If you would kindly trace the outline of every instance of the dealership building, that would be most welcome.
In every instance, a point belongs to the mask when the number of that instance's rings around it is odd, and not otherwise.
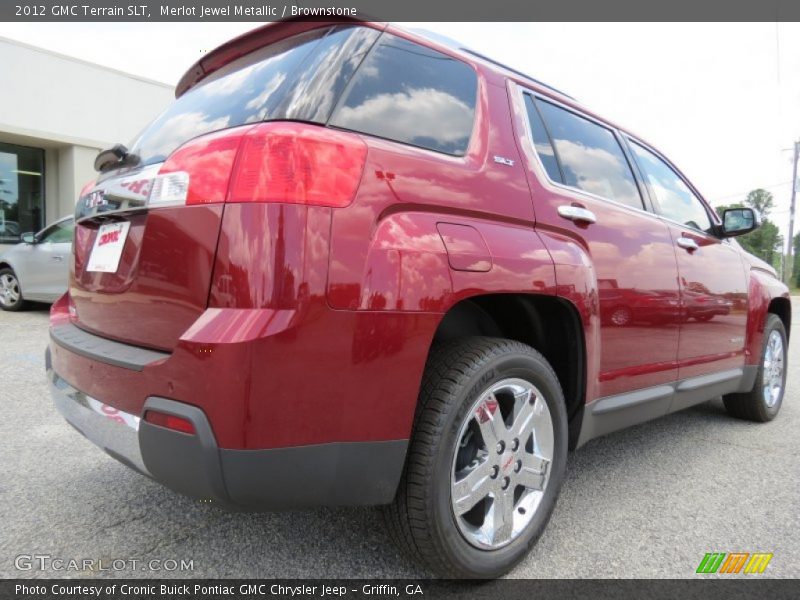
[[[168,85],[0,37],[0,72],[2,76],[2,91],[0,95],[0,247],[19,241],[19,233],[39,230],[46,224],[72,213],[77,195],[83,185],[96,176],[93,164],[98,151],[118,143],[129,144],[141,129],[161,112],[173,100],[174,88]]]

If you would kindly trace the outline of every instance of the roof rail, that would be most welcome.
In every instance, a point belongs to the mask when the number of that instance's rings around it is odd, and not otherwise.
[[[565,97],[577,102],[577,100],[572,96],[554,87],[506,65],[468,48],[462,47],[461,50],[467,53],[492,64],[522,77],[528,80],[553,91]]]

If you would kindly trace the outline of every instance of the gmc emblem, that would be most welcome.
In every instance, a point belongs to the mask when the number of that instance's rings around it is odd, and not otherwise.
[[[90,193],[86,198],[85,203],[85,207],[88,209],[95,208],[99,206],[103,206],[108,204],[108,203],[102,190],[97,190]]]

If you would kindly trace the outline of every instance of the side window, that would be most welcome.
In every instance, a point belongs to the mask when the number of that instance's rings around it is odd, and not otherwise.
[[[40,240],[41,243],[72,243],[74,231],[74,220],[71,219],[60,223],[55,224],[46,230],[44,235]]]
[[[711,230],[712,223],[701,200],[695,195],[678,175],[659,157],[637,143],[633,141],[630,145],[642,172],[656,198],[661,214],[670,219],[687,226],[706,232]]]
[[[410,144],[453,155],[463,155],[467,150],[473,127],[477,90],[477,77],[473,69],[463,62],[389,34],[385,34],[358,70],[345,96],[330,122],[333,126]]]
[[[547,131],[532,97],[528,94],[524,95],[527,113],[536,152],[540,159],[549,177],[554,181],[563,183],[563,179],[555,154],[550,137]]]
[[[537,105],[552,140],[557,160],[559,161],[565,184],[632,207],[643,209],[643,203],[630,166],[617,139],[612,131],[589,120],[544,101],[536,100]],[[538,149],[540,140],[535,140]]]

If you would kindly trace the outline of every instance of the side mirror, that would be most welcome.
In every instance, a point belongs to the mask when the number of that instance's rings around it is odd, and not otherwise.
[[[761,218],[758,212],[751,208],[731,208],[724,211],[722,217],[723,224],[722,231],[724,237],[732,237],[746,234],[758,228],[761,224]]]
[[[36,236],[35,238],[35,233],[31,232],[27,232],[20,235],[21,242],[32,245],[37,243]]]

